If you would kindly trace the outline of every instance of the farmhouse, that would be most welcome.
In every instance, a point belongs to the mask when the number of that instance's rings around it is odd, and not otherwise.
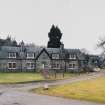
[[[79,70],[83,64],[84,60],[85,60],[83,55],[79,49],[65,49],[63,45],[63,44],[59,47],[61,48],[41,48],[43,47],[38,48],[33,46],[26,46],[23,41],[17,46],[7,45],[0,46],[0,72],[34,72],[38,70],[45,69],[54,69],[60,71],[60,70],[69,71],[79,71]]]

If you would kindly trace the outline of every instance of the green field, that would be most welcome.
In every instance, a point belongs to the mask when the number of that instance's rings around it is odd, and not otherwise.
[[[45,80],[45,78],[43,77],[44,76],[39,73],[32,72],[34,73],[0,73],[0,83],[6,84],[7,83],[20,83],[25,82],[36,81]],[[63,74],[57,74],[56,79],[55,76],[51,76],[48,80],[52,80],[65,79],[70,78],[76,75],[77,74],[66,73],[64,79],[62,75]]]
[[[96,102],[100,102],[105,103],[105,77],[97,77],[99,78],[89,80],[85,80],[80,82],[77,82],[69,84],[61,85],[57,86],[53,86],[48,89],[50,90],[45,90],[42,88],[34,89],[31,91],[36,93],[48,95],[61,97],[68,98],[83,100],[93,101]]]

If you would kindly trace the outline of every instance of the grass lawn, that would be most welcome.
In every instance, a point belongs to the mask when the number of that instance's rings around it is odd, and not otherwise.
[[[61,85],[57,86],[53,86],[48,89],[50,90],[45,90],[42,88],[34,89],[31,91],[37,93],[42,94],[54,96],[58,96],[66,98],[70,98],[74,99],[85,100],[97,102],[100,102],[105,103],[105,77],[97,77],[99,78],[88,80],[86,80],[82,81],[69,84]]]
[[[39,73],[0,73],[0,83],[6,84],[7,83],[17,83],[24,82],[35,81],[44,80],[44,77]],[[77,74],[66,73],[64,78],[63,78],[62,74],[57,74],[57,75],[56,79],[54,77],[54,76],[49,79],[49,80],[65,79],[70,78],[76,75]]]
[[[16,83],[21,82],[34,81],[43,80],[44,79],[43,76],[39,75],[41,74],[35,73],[0,73],[0,83],[5,83],[3,84],[8,83]]]

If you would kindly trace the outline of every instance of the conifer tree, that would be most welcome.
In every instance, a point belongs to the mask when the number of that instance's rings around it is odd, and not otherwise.
[[[53,24],[52,26],[49,33],[48,34],[49,40],[47,46],[49,48],[60,48],[60,45],[63,43],[60,42],[62,35],[61,31],[60,30],[56,25],[56,28]]]

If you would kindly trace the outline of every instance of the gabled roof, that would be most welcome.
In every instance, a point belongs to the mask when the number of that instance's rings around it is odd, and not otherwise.
[[[44,51],[46,54],[47,54],[50,59],[53,59],[51,57],[45,48],[44,47],[38,55],[37,54],[36,61],[40,56]]]

